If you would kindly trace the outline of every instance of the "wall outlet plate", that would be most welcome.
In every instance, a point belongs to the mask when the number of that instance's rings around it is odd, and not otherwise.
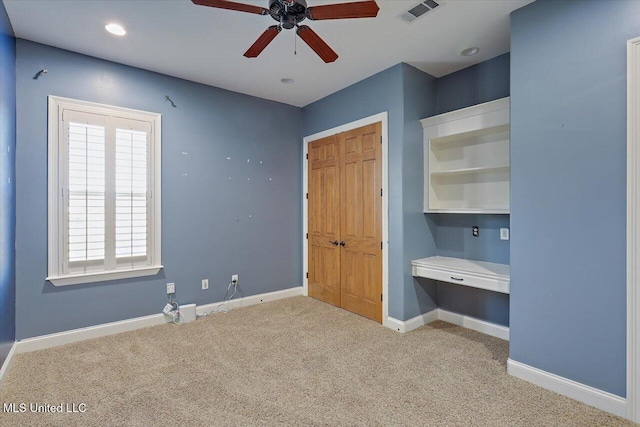
[[[202,290],[207,290],[209,287],[209,283],[208,279],[202,279]]]
[[[509,229],[507,228],[500,228],[500,239],[503,240],[509,240],[510,238],[509,233]]]
[[[167,283],[167,294],[175,294],[175,283]]]
[[[479,237],[479,227],[477,226],[473,226],[472,229],[472,233],[474,237]]]
[[[238,276],[239,275],[236,274],[232,275],[232,282],[238,282]]]

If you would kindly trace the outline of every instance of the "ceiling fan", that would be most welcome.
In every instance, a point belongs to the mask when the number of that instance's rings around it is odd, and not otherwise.
[[[256,58],[280,32],[283,28],[288,29],[297,28],[296,33],[325,63],[334,62],[338,57],[337,53],[308,26],[299,24],[306,19],[315,20],[321,20],[376,17],[379,10],[378,6],[374,0],[307,7],[306,0],[269,0],[269,9],[252,5],[224,0],[192,0],[193,4],[262,15],[269,15],[279,23],[269,27],[243,55],[248,58]]]

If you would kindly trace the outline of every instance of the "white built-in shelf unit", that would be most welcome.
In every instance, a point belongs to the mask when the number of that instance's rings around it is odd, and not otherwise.
[[[421,120],[424,131],[424,213],[465,213],[508,214],[510,210],[510,158],[509,151],[510,129],[510,97],[497,100],[450,112]]]

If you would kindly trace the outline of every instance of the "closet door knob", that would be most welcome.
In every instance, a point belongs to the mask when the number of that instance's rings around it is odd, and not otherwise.
[[[346,242],[345,241],[341,241],[340,244],[341,246],[345,247],[346,246]]]
[[[329,241],[329,243],[331,243],[335,246],[336,246],[340,243],[336,240],[334,241]]]

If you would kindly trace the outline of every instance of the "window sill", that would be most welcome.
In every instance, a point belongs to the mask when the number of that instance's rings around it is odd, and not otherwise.
[[[102,272],[87,273],[61,276],[47,277],[46,280],[50,282],[55,286],[64,286],[82,284],[113,280],[155,275],[164,267],[160,264],[159,266],[155,266],[125,270],[101,271]]]

